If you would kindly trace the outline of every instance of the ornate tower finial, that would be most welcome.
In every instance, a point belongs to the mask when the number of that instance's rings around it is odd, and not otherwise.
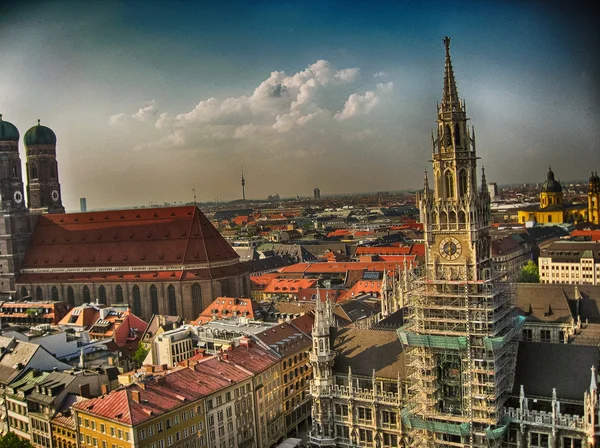
[[[460,110],[461,107],[456,86],[450,54],[450,39],[447,35],[443,40],[446,52],[445,63],[445,71],[444,82],[443,97],[441,105],[441,112],[448,112]]]
[[[595,393],[593,392],[597,390],[596,371],[595,366],[592,366],[591,369],[591,374],[590,389],[590,393]]]

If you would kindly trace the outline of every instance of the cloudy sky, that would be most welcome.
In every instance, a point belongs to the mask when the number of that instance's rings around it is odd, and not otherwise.
[[[547,2],[289,1],[240,2],[11,2],[0,3],[0,113],[23,133],[39,119],[56,132],[63,199],[68,210],[77,210],[80,196],[87,197],[90,208],[109,208],[191,200],[194,187],[199,201],[240,198],[239,176],[242,165],[247,178],[247,197],[311,195],[317,185],[323,194],[418,188],[429,165],[431,129],[435,126],[436,103],[441,97],[444,61],[443,36],[452,36],[451,52],[460,96],[464,98],[489,180],[506,183],[544,180],[549,163],[560,180],[584,179],[600,167],[600,102],[599,41],[591,3]]]

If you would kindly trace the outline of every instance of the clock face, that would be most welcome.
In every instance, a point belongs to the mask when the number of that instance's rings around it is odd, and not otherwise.
[[[460,256],[461,252],[461,245],[459,241],[455,238],[451,237],[447,237],[442,239],[439,245],[439,249],[440,255],[444,258],[448,260],[456,260]]]
[[[15,191],[14,194],[14,201],[19,204],[20,203],[23,201],[23,196],[21,192],[19,191]]]
[[[51,197],[54,202],[57,202],[59,199],[59,194],[57,190],[52,190],[51,195]]]

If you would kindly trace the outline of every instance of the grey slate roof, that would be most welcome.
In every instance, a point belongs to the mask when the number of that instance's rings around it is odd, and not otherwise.
[[[337,353],[333,368],[336,373],[347,374],[349,365],[351,367],[353,374],[371,376],[374,368],[378,378],[397,379],[399,373],[401,378],[405,378],[405,359],[402,345],[395,331],[360,329],[346,327],[335,331],[333,348]]]
[[[518,283],[516,286],[516,304],[520,314],[526,316],[528,321],[537,322],[548,322],[565,323],[572,322],[573,319],[570,307],[562,285],[552,284],[542,284]]]
[[[595,366],[598,371],[600,360],[600,349],[596,346],[589,346],[566,344],[556,344],[532,342],[521,342],[519,346],[513,394],[518,396],[520,385],[524,385],[525,396],[552,397],[552,389],[556,388],[558,398],[579,401],[583,401],[584,393],[589,387],[591,376],[591,367]]]

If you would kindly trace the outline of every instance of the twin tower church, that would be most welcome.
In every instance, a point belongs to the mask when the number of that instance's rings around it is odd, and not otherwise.
[[[249,295],[249,281],[247,271],[234,251],[196,206],[144,209],[117,210],[81,213],[65,213],[62,201],[56,152],[57,138],[51,129],[39,123],[26,132],[23,141],[26,152],[26,188],[19,151],[20,134],[17,128],[0,116],[0,202],[2,218],[0,222],[0,301],[21,299],[46,300],[60,300],[74,306],[89,302],[109,305],[128,304],[136,315],[149,320],[153,314],[178,315],[190,320],[195,319],[216,297]]]

